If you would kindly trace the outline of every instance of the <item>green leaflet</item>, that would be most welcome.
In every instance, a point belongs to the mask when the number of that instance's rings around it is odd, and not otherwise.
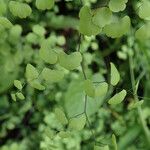
[[[108,84],[106,82],[102,83],[101,83],[97,86],[94,87],[94,85],[91,80],[88,79],[84,81],[84,87],[85,93],[89,96],[94,98],[95,97],[101,97],[105,96],[108,90]]]
[[[129,110],[137,108],[143,104],[144,102],[144,100],[140,100],[142,101],[135,102],[131,102],[128,106],[128,108]]]
[[[83,129],[86,123],[86,119],[85,115],[81,115],[81,116],[70,119],[69,124],[69,128],[75,130],[79,130],[79,131]]]
[[[45,87],[42,85],[41,84],[38,79],[39,75],[39,74],[35,67],[30,64],[29,63],[26,67],[26,73],[25,73],[28,83],[29,81],[30,86],[36,89],[41,90],[45,90]]]
[[[57,54],[51,47],[49,42],[50,42],[48,39],[46,40],[44,40],[41,45],[41,50],[40,48],[39,54],[41,58],[42,59],[47,63],[51,64],[55,64],[56,63],[58,58],[57,59]]]
[[[42,10],[51,9],[54,5],[55,1],[53,0],[36,0],[36,3],[35,4],[38,9]]]
[[[89,7],[87,6],[83,6],[80,11],[79,16],[80,20],[79,25],[79,29],[80,33],[81,33],[88,36],[95,35],[99,34],[100,33],[102,29],[96,25],[92,22],[92,15],[93,15]]]
[[[127,16],[124,17],[119,20],[115,22],[113,22],[110,24],[105,26],[103,30],[105,34],[109,37],[113,38],[117,38],[122,36],[128,32],[130,28],[131,22],[129,17]]]
[[[52,70],[48,68],[44,68],[42,72],[42,76],[45,81],[49,83],[58,82],[64,78],[64,72],[60,70]]]
[[[19,25],[14,25],[10,30],[10,36],[12,41],[12,38],[16,40],[17,39],[21,36],[22,31],[22,27]]]
[[[69,124],[68,123],[68,119],[67,119],[65,114],[61,109],[57,108],[55,110],[55,115],[59,122],[63,125]]]
[[[109,8],[105,7],[101,7],[103,8],[99,8],[94,11],[94,15],[92,19],[93,23],[98,26],[102,28],[103,27],[106,25],[111,23],[112,15],[112,13]]]
[[[61,66],[68,70],[73,70],[80,66],[80,64],[82,60],[82,56],[80,52],[73,52],[72,54],[68,55],[64,52],[60,52],[58,55],[58,59],[60,66]]]
[[[35,67],[30,64],[27,64],[26,69],[26,73],[25,74],[28,81],[30,81],[34,79],[38,78],[39,74]]]
[[[62,138],[68,138],[70,136],[70,132],[68,131],[64,132],[66,131],[61,131],[57,134]]]
[[[23,94],[21,92],[17,92],[16,95],[20,100],[24,100],[25,98]]]
[[[0,25],[1,25],[5,28],[11,28],[13,26],[11,22],[6,18],[4,17],[0,17]]]
[[[14,86],[20,90],[22,89],[22,85],[20,81],[18,80],[14,80]]]
[[[84,89],[86,94],[91,97],[95,97],[95,89],[93,84],[92,81],[87,79],[87,80],[84,81]]]
[[[34,25],[32,30],[33,30],[34,33],[42,37],[42,35],[43,37],[46,32],[45,28],[42,26],[38,25]]]
[[[34,44],[37,44],[39,40],[38,41],[38,37],[35,33],[31,32],[32,33],[28,33],[26,37],[27,42]]]
[[[113,133],[112,138],[112,142],[113,150],[118,150],[118,148],[116,140],[116,137]]]
[[[109,99],[108,103],[112,105],[116,105],[121,103],[124,99],[125,98],[127,93],[126,90],[123,89],[122,91],[116,94],[111,98]]]
[[[12,1],[9,2],[9,7],[10,11],[13,15],[21,18],[25,18],[29,16],[30,16],[31,12],[32,14],[32,9],[31,8],[28,4],[20,2]]]
[[[126,2],[127,4],[128,0],[110,0],[109,3],[109,7],[111,11],[116,12],[123,11],[126,7]]]
[[[135,35],[136,39],[137,39],[141,42],[145,42],[144,41],[149,39],[150,37],[150,24],[148,23],[149,24],[145,24],[136,31]]]
[[[16,101],[16,94],[11,94],[11,96],[12,100]]]
[[[117,85],[120,80],[120,75],[117,69],[113,63],[110,63],[111,67],[111,75],[110,82],[113,86]]]
[[[35,80],[29,81],[30,86],[38,90],[45,90],[45,88],[36,78]]]
[[[147,0],[143,1],[142,2],[142,3],[139,9],[139,17],[146,20],[150,20],[150,2]]]

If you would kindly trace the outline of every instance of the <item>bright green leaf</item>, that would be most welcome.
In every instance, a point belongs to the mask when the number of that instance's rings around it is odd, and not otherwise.
[[[108,90],[108,85],[105,81],[104,83],[100,83],[97,87],[96,85],[95,92],[95,96],[98,97],[102,97],[106,95]]]
[[[112,138],[112,142],[113,150],[118,150],[118,148],[116,140],[116,137],[113,133]]]
[[[103,8],[99,8],[94,11],[94,15],[92,20],[94,24],[102,28],[103,27],[108,24],[111,23],[112,15],[112,13],[109,8],[105,7],[101,7]]]
[[[35,67],[30,64],[27,64],[26,69],[26,74],[25,72],[27,80],[30,81],[34,80],[34,79],[38,78],[39,74]]]
[[[78,130],[82,130],[84,127],[86,123],[86,119],[85,115],[81,115],[81,116],[70,119],[69,124],[69,128],[71,129]]]
[[[32,9],[31,8],[28,4],[20,2],[14,1],[10,1],[9,3],[9,7],[10,11],[13,15],[21,18],[25,18],[29,16],[30,16],[31,12],[32,14]]]
[[[42,10],[51,9],[54,5],[55,1],[53,0],[36,0],[36,3],[35,4],[38,9]]]
[[[150,39],[150,23],[146,23],[148,24],[145,24],[138,29],[135,34],[136,39],[137,39],[142,42],[146,42],[144,41]]]
[[[39,81],[35,79],[36,80],[29,81],[30,86],[38,90],[45,90],[45,88]]]
[[[44,35],[46,32],[45,28],[42,26],[38,25],[34,25],[32,30],[33,30],[34,33],[40,36],[44,36]]]
[[[109,5],[110,10],[114,12],[116,12],[123,11],[126,7],[126,3],[129,1],[127,0],[110,0],[108,5]]]
[[[111,67],[111,75],[110,82],[113,86],[117,85],[120,80],[120,75],[117,69],[113,63],[110,63]]]
[[[68,55],[64,52],[60,52],[62,53],[59,53],[58,58],[60,66],[61,66],[67,69],[68,70],[73,70],[80,66],[80,64],[82,60],[82,56],[80,52],[73,52],[72,54]]]
[[[16,101],[16,94],[11,94],[11,96],[12,100]]]
[[[58,120],[58,122],[59,120],[62,125],[66,125],[68,123],[68,119],[67,119],[65,114],[61,109],[57,108],[55,110],[55,115]]]
[[[0,17],[0,25],[1,25],[5,28],[11,28],[13,26],[11,22],[6,18],[4,17]]]
[[[14,80],[14,86],[20,90],[22,89],[22,85],[20,81],[18,80]]]
[[[141,5],[139,9],[139,17],[146,20],[150,20],[150,1],[146,0],[144,0]]]
[[[20,100],[24,100],[25,98],[23,94],[21,92],[17,92],[16,95]]]
[[[131,22],[129,17],[127,16],[126,16],[121,19],[117,21],[113,22],[108,25],[105,26],[103,30],[105,34],[109,37],[114,38],[118,38],[126,34],[130,29]]]
[[[43,79],[47,81],[49,83],[58,82],[64,78],[64,74],[63,71],[59,70],[53,70],[48,68],[44,68],[42,72]]]
[[[51,64],[55,64],[56,63],[58,58],[57,59],[57,54],[51,47],[49,42],[51,41],[47,40],[44,40],[41,45],[41,50],[40,48],[39,54],[41,58],[42,59],[47,63]]]
[[[116,105],[121,103],[124,99],[125,98],[127,93],[126,90],[122,90],[122,91],[116,94],[111,98],[109,99],[108,103],[112,105]]]
[[[80,11],[79,16],[80,20],[79,25],[79,29],[80,33],[81,33],[88,36],[95,35],[99,34],[100,33],[102,29],[96,25],[92,22],[92,15],[93,15],[89,7],[87,6],[83,6]]]

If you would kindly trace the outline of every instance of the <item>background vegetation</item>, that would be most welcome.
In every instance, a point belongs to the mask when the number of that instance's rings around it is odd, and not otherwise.
[[[35,4],[35,0],[19,0],[28,4],[32,9],[31,15],[25,19],[17,16],[13,15],[8,7],[9,0],[0,0],[0,15],[8,18],[14,26],[5,28],[0,20],[0,149],[5,150],[33,150],[37,149],[52,150],[89,150],[93,149],[96,140],[97,149],[108,149],[107,144],[113,150],[111,135],[114,134],[116,137],[118,150],[150,150],[150,137],[149,133],[150,121],[150,57],[149,25],[139,35],[135,36],[135,33],[138,28],[147,23],[138,16],[138,9],[140,5],[137,0],[129,0],[124,11],[119,12],[117,15],[120,17],[127,15],[131,18],[131,27],[129,32],[124,36],[115,39],[108,37],[103,33],[96,36],[79,36],[79,14],[80,8],[84,5],[89,5],[92,9],[108,5],[107,0],[75,0],[56,0],[54,6],[49,10],[39,10]],[[27,64],[31,64],[41,71],[44,66],[53,68],[53,66],[44,62],[39,56],[39,51],[42,41],[47,38],[50,40],[50,46],[57,51],[62,50],[69,54],[76,51],[79,45],[84,59],[84,69],[88,77],[96,82],[106,80],[109,84],[110,76],[110,62],[114,63],[118,69],[121,77],[121,80],[115,88],[111,87],[105,99],[101,97],[96,99],[88,98],[87,107],[87,112],[90,123],[90,127],[87,123],[82,131],[71,131],[69,137],[63,138],[57,135],[53,136],[53,132],[58,133],[62,128],[61,124],[57,119],[53,109],[58,107],[62,107],[68,118],[76,115],[82,113],[84,106],[83,76],[81,67],[73,71],[63,70],[65,77],[57,83],[48,84],[44,91],[40,91],[25,83],[25,69]],[[107,102],[109,97],[123,89],[126,89],[127,95],[123,103],[116,105],[109,105]],[[13,101],[10,94],[17,90],[13,84],[16,79],[20,80],[23,84],[23,93],[26,99],[22,100]],[[135,99],[144,100],[144,103],[139,107],[135,106],[135,109],[129,109],[129,106]],[[134,90],[135,86],[139,80],[137,94]],[[18,15],[24,14],[23,8]],[[85,22],[85,27],[88,25]],[[94,138],[92,133],[94,132]]]

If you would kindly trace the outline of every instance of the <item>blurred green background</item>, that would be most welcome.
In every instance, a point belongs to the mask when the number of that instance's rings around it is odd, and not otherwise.
[[[87,125],[84,130],[71,132],[71,137],[63,139],[58,137],[54,138],[50,138],[51,130],[57,131],[61,128],[61,124],[57,120],[54,114],[54,107],[62,106],[69,117],[82,112],[83,107],[82,74],[80,70],[70,72],[65,70],[65,78],[60,82],[56,84],[52,84],[47,87],[45,91],[39,91],[32,88],[28,85],[25,85],[24,90],[25,100],[15,102],[11,99],[10,95],[15,89],[13,85],[13,80],[18,79],[24,82],[24,74],[27,63],[31,63],[40,70],[45,66],[44,62],[40,59],[38,53],[41,41],[46,38],[50,38],[51,46],[55,49],[61,49],[67,52],[73,52],[77,50],[79,34],[77,29],[79,20],[78,15],[81,5],[80,0],[56,0],[55,5],[51,10],[41,11],[36,9],[34,0],[19,0],[29,3],[32,9],[32,14],[27,19],[20,19],[12,15],[8,9],[8,4],[9,0],[0,0],[0,15],[6,16],[15,26],[9,29],[5,29],[0,26],[0,150],[33,150],[37,149],[50,150],[92,150],[94,145],[90,129]],[[109,81],[109,62],[115,63],[122,77],[121,81],[115,91],[117,92],[124,87],[128,92],[126,99],[122,104],[115,106],[108,106],[106,99],[98,99],[94,100],[88,99],[88,112],[90,121],[96,135],[96,139],[104,145],[110,144],[110,138],[113,132],[116,136],[119,150],[149,150],[150,148],[139,119],[138,109],[128,110],[129,103],[133,100],[133,96],[130,71],[131,66],[134,70],[136,80],[140,80],[138,92],[139,100],[143,99],[144,103],[142,106],[142,114],[147,126],[150,127],[150,40],[145,40],[141,43],[136,40],[134,33],[145,22],[138,18],[137,12],[138,0],[129,0],[126,10],[120,13],[119,16],[129,15],[131,19],[132,25],[131,31],[127,35],[117,39],[111,39],[102,34],[95,37],[83,37],[81,45],[81,51],[84,56],[86,66],[85,69],[88,77],[96,81],[101,81],[105,80]],[[107,0],[83,0],[83,4],[89,5],[92,9],[107,5]],[[34,30],[37,25],[40,26],[39,30]],[[132,58],[132,63],[129,59],[129,53]],[[111,90],[108,97],[112,94]]]

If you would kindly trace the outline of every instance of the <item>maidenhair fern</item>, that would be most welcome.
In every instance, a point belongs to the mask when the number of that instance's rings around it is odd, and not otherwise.
[[[35,65],[26,60],[25,79],[21,80],[14,80],[14,84],[16,91],[12,92],[11,96],[14,101],[27,99],[25,94],[24,96],[24,89],[25,85],[29,85],[29,87],[38,90],[43,91],[50,85],[61,82],[66,78],[65,73],[80,72],[81,76],[82,87],[83,93],[81,101],[84,107],[81,113],[69,118],[66,112],[59,108],[55,108],[54,114],[61,127],[58,131],[53,133],[54,136],[59,136],[59,138],[65,138],[70,137],[73,131],[81,131],[88,125],[92,136],[91,141],[95,143],[93,146],[94,150],[109,150],[112,146],[114,150],[118,150],[117,139],[113,133],[111,140],[111,144],[107,143],[103,145],[98,145],[95,133],[87,112],[87,102],[93,100],[103,98],[105,101],[105,105],[111,104],[108,107],[113,107],[122,103],[126,100],[127,92],[123,86],[120,92],[116,92],[118,83],[123,80],[122,76],[116,66],[113,62],[109,62],[109,79],[104,79],[104,81],[99,80],[95,82],[86,70],[89,66],[86,64],[83,51],[85,47],[81,47],[82,39],[97,35],[104,34],[109,38],[119,38],[129,33],[131,26],[131,20],[129,16],[118,15],[117,12],[124,11],[126,7],[128,0],[110,0],[105,6],[97,8],[90,7],[86,5],[82,6],[79,12],[79,20],[78,29],[79,37],[78,48],[72,52],[69,50],[65,51],[63,48],[63,44],[68,44],[63,37],[56,38],[55,42],[57,46],[55,48],[51,38],[47,38],[47,30],[45,24],[34,24],[31,29],[32,32],[28,32],[25,36],[24,41],[21,41],[24,47],[26,46],[28,50],[32,47],[24,43],[30,43],[33,47],[39,46],[39,51],[36,53],[35,60],[39,62]],[[42,13],[53,10],[55,4],[55,0],[36,0],[34,4],[36,8],[32,10],[31,0],[26,0],[24,1],[9,1],[8,8],[12,16],[22,19],[27,18],[32,20],[34,17],[34,12],[38,11]],[[11,23],[11,16],[8,20],[5,15],[7,9],[4,1],[0,1],[0,14],[5,16],[0,16],[0,27],[9,30],[10,36],[14,40],[10,40],[10,43],[18,40],[18,42],[23,30],[20,25],[12,25],[16,22]],[[150,26],[149,23],[144,23],[135,33],[136,39],[141,41],[150,38],[150,34],[149,30]],[[150,20],[150,1],[142,1],[138,11],[139,17],[145,20]],[[143,100],[131,103],[128,107],[129,110],[142,106]],[[46,16],[52,17],[52,13],[47,13]],[[21,58],[15,61],[19,63],[21,62]],[[30,58],[30,52],[26,53]],[[18,55],[22,54],[22,50],[19,54]],[[129,56],[126,55],[125,59]],[[11,64],[10,61],[8,66]]]

